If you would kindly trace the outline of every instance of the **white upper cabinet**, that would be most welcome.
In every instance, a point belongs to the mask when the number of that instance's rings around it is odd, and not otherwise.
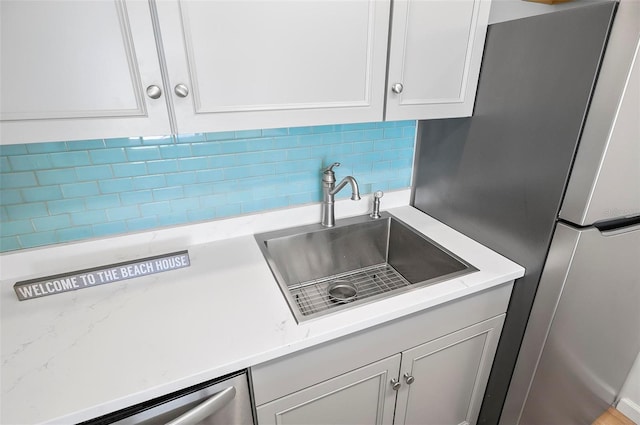
[[[383,114],[385,74],[390,0],[329,1],[323,0],[295,1],[286,0],[239,1],[159,0],[157,4],[160,27],[179,132],[196,132],[370,121],[382,121]]]
[[[170,133],[168,113],[164,96],[154,99],[147,96],[147,87],[156,85],[161,92],[163,84],[148,3],[141,1],[105,0],[93,1],[25,1],[1,0],[0,5],[1,28],[0,117],[0,137],[3,144],[16,143],[158,134]]]
[[[139,136],[376,121],[469,116],[472,112],[491,0],[395,0],[391,9],[391,0],[328,1],[324,0],[155,0],[57,0],[1,0],[0,5],[1,27],[0,142],[5,144],[63,140]]]
[[[468,116],[472,114],[490,10],[490,0],[395,0],[393,6],[387,87],[386,120],[411,119],[431,119]]]

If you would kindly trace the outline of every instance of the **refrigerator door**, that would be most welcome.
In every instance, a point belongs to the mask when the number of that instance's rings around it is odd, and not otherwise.
[[[528,329],[533,329],[540,340],[547,339],[543,350],[537,349],[539,359],[519,425],[558,424],[569,425],[590,424],[615,401],[640,349],[640,334],[637,327],[640,322],[640,276],[637,264],[640,257],[640,225],[602,233],[596,228],[581,230],[560,223],[555,234],[546,268],[540,281],[539,294],[533,307],[532,322]],[[536,356],[536,348],[532,347],[527,356]]]
[[[583,226],[607,220],[640,215],[640,119],[640,60],[639,56],[640,42],[640,3],[636,0],[623,0],[620,4],[616,16],[580,144],[560,215],[565,220]]]

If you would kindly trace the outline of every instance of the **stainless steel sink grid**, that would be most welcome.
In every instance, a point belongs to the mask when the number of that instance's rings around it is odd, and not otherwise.
[[[288,288],[303,316],[314,314],[334,307],[338,304],[345,304],[380,294],[411,285],[407,280],[392,267],[385,263],[346,273],[292,286]],[[353,301],[343,301],[332,299],[329,293],[329,288],[335,281],[347,281],[356,288],[356,294]]]
[[[264,233],[255,237],[294,315],[299,322],[375,300],[414,288],[430,285],[477,270],[471,265],[456,256],[388,213],[383,212],[380,219],[373,219],[367,215],[337,221],[335,227],[327,228],[317,224]],[[345,292],[345,298],[329,295],[329,288],[334,284],[354,285],[357,291],[355,295]]]

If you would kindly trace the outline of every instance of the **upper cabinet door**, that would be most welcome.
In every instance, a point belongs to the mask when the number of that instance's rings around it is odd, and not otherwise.
[[[395,0],[393,7],[391,37],[389,56],[389,66],[386,120],[406,119],[426,119],[468,116],[472,114],[485,39],[491,0]]]
[[[161,94],[162,80],[148,2],[115,0],[77,1],[24,1],[2,0],[0,4],[1,28],[0,116],[1,138],[4,144],[45,141],[130,136],[135,135],[166,134],[170,132],[167,108],[164,97],[153,99],[146,96],[147,86],[158,86]]]
[[[367,121],[381,121],[383,117],[385,74],[390,2],[386,0],[329,1],[323,0],[286,1],[234,1],[160,0],[156,3],[179,133]]]

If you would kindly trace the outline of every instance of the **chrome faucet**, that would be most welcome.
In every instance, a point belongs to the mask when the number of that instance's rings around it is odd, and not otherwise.
[[[351,184],[352,192],[351,200],[361,200],[357,182],[354,177],[350,176],[345,177],[336,187],[335,184],[336,180],[333,168],[341,165],[337,162],[336,162],[324,170],[322,180],[323,197],[322,206],[321,225],[325,227],[332,227],[335,225],[334,206],[334,197],[342,188],[348,184]]]

